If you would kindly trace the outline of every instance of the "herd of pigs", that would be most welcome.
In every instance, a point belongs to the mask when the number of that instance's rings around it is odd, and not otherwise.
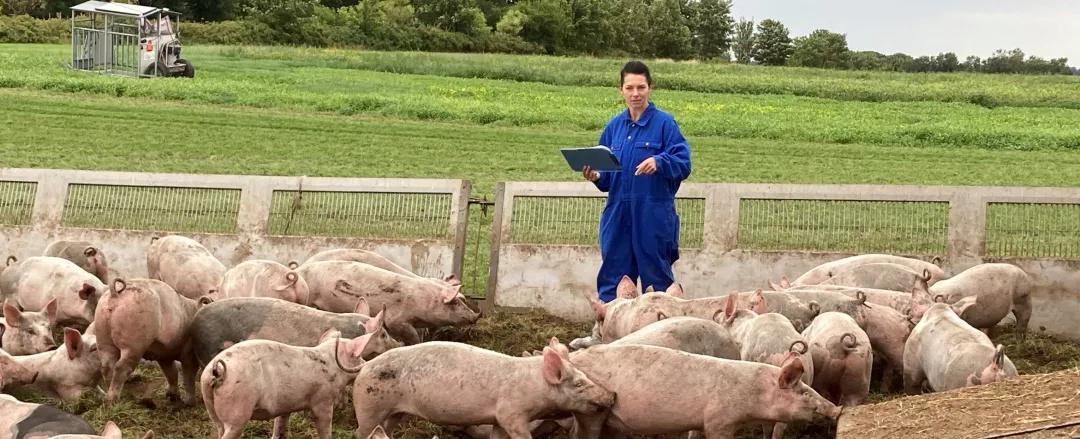
[[[823,264],[790,281],[786,278],[755,291],[688,299],[677,282],[665,291],[640,290],[630,278],[623,277],[615,300],[605,303],[588,296],[596,321],[591,334],[563,345],[557,338],[518,357],[463,343],[421,340],[419,329],[475,324],[482,316],[464,300],[457,277],[431,278],[415,274],[372,252],[358,249],[326,249],[302,263],[252,259],[227,268],[196,240],[174,235],[153,239],[146,256],[147,278],[109,278],[108,263],[100,247],[88,242],[56,241],[39,256],[9,256],[0,277],[4,319],[0,326],[0,387],[5,393],[24,387],[53,399],[78,400],[87,390],[101,394],[104,405],[117,402],[132,371],[143,361],[156,362],[167,380],[167,399],[195,405],[197,384],[216,438],[238,439],[250,420],[274,421],[274,437],[285,437],[292,412],[308,411],[320,439],[331,439],[333,408],[351,397],[359,439],[389,437],[406,414],[477,437],[524,439],[564,428],[575,438],[623,437],[628,434],[731,438],[743,426],[761,426],[766,437],[781,438],[788,423],[834,423],[844,408],[866,402],[874,357],[883,362],[883,387],[911,394],[985,384],[1017,375],[1014,365],[990,339],[994,327],[1012,312],[1021,338],[1031,317],[1028,274],[1011,264],[980,264],[949,277],[936,263],[879,253],[855,256]],[[48,405],[27,403],[0,393],[0,438],[122,438],[116,424],[109,421],[101,435],[80,417]],[[59,327],[63,333],[62,347],[53,340]]]

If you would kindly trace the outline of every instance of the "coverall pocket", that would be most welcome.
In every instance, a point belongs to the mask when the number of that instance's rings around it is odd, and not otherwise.
[[[654,156],[662,151],[662,146],[661,142],[653,141],[647,141],[643,142],[635,142],[633,146],[634,148],[632,153],[633,165],[635,168],[642,162],[650,157]]]

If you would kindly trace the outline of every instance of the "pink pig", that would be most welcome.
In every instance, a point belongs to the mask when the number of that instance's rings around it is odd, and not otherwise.
[[[224,273],[221,283],[211,296],[216,300],[221,298],[236,297],[272,297],[307,306],[309,302],[309,295],[307,283],[298,273],[277,262],[269,260],[247,260],[231,268]]]
[[[4,321],[0,325],[0,348],[12,355],[30,355],[47,351],[57,347],[52,334],[55,327],[58,303],[55,298],[48,302],[46,309],[40,312],[23,312],[10,304],[5,303],[3,307]]]
[[[827,312],[820,315],[803,331],[802,336],[810,343],[810,351],[814,364],[814,377],[812,387],[824,397],[838,405],[853,406],[861,404],[865,401],[869,393],[873,356],[870,341],[866,334],[850,316],[837,312]]]
[[[147,278],[163,281],[179,294],[193,300],[209,294],[219,286],[227,268],[209,250],[197,241],[180,235],[172,235],[159,238],[153,238],[147,252]]]

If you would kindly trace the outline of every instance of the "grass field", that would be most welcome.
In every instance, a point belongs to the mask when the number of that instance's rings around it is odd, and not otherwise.
[[[65,71],[67,46],[0,45],[0,166],[162,172],[371,177],[469,178],[474,184],[473,196],[493,198],[495,182],[508,180],[579,181],[557,152],[560,147],[594,145],[604,123],[622,107],[615,85],[622,60],[409,53],[378,53],[280,48],[185,47],[185,56],[197,64],[197,79],[132,80]],[[650,64],[660,88],[652,95],[659,106],[674,113],[691,144],[694,167],[690,182],[819,183],[1045,186],[1080,186],[1080,82],[1077,78],[955,74],[898,74],[736,66],[655,61]],[[853,208],[849,218],[881,217],[892,232],[859,234],[826,228],[837,213],[811,203],[789,212],[766,204],[744,210],[745,239],[764,249],[800,245],[825,249],[876,245],[905,238],[914,251],[942,252],[948,212],[943,206]],[[219,194],[193,204],[174,200],[172,207],[146,202],[121,210],[118,194],[87,189],[64,222],[84,226],[205,227],[207,231],[227,231],[238,194]],[[164,405],[161,376],[156,367],[142,368],[126,403],[103,409],[94,395],[64,406],[101,425],[116,420],[128,438],[153,427],[158,437],[207,437],[211,425],[202,406],[184,409]],[[495,313],[474,328],[439,331],[435,338],[469,342],[513,355],[542,345],[553,335],[567,342],[589,329],[540,315],[517,316]],[[1008,211],[992,218],[999,238],[1040,231],[1037,244],[1063,246],[1075,255],[1080,222],[1072,209],[1030,214]],[[596,221],[598,206],[569,203],[546,217],[521,216],[530,226],[514,239],[585,244],[596,238],[594,228],[553,227],[560,220]],[[1076,366],[1080,347],[1036,336],[1021,344],[1004,335],[1009,357],[1027,374]],[[485,281],[491,216],[473,207],[465,279],[468,290]],[[0,221],[29,221],[28,192],[18,185],[0,185],[0,200],[22,200],[19,209],[0,209]],[[385,223],[293,224],[305,232],[388,232]],[[335,438],[353,437],[351,408],[343,407],[335,415]],[[688,230],[700,230],[703,208],[691,203],[679,209]],[[315,437],[306,416],[294,416],[290,437]],[[415,229],[415,222],[390,227],[396,235],[438,233],[438,225]],[[405,438],[428,439],[437,429],[416,421]],[[251,423],[244,438],[268,436],[271,423]],[[203,212],[201,222],[176,214],[175,206]],[[137,401],[151,395],[160,407],[148,410]],[[343,202],[327,199],[317,204],[328,209]],[[810,432],[808,437],[827,437],[827,432]],[[761,436],[756,428],[743,437]]]

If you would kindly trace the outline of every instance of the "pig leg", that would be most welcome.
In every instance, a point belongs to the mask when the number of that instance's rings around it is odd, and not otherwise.
[[[570,437],[574,439],[599,439],[606,419],[606,415],[589,415],[576,413],[573,415],[574,421],[570,431]]]
[[[1013,308],[1012,312],[1016,320],[1014,328],[1014,332],[1021,340],[1025,338],[1028,328],[1032,312],[1032,308],[1030,296],[1026,291],[1021,292],[1017,292],[1013,301]]]
[[[738,425],[731,425],[727,423],[722,419],[718,420],[710,420],[707,414],[704,432],[704,436],[708,439],[735,439],[735,434],[738,429]]]
[[[787,426],[787,423],[775,423],[772,428],[771,437],[773,439],[782,439]],[[768,439],[768,436],[765,438]]]
[[[332,439],[333,402],[331,400],[329,404],[325,403],[318,403],[313,405],[310,411],[312,419],[316,429],[319,439]],[[282,432],[284,438],[284,429]]]
[[[909,395],[915,395],[920,394],[926,378],[925,373],[919,365],[915,364],[905,365],[903,373],[904,379],[904,392]]]
[[[291,413],[287,413],[274,419],[274,424],[272,436],[273,439],[285,439],[287,435]]]
[[[199,364],[192,350],[187,350],[180,361],[182,370],[182,376],[185,394],[182,401],[188,406],[194,406],[196,403],[196,382],[199,378]]]
[[[491,439],[532,439],[532,435],[528,428],[527,422],[521,419],[519,415],[513,415],[513,418],[505,420],[497,419],[500,422],[494,426],[492,432]]]
[[[171,402],[176,402],[180,401],[178,384],[179,374],[174,360],[160,360],[158,363],[167,382],[168,388],[166,395],[167,400]]]

